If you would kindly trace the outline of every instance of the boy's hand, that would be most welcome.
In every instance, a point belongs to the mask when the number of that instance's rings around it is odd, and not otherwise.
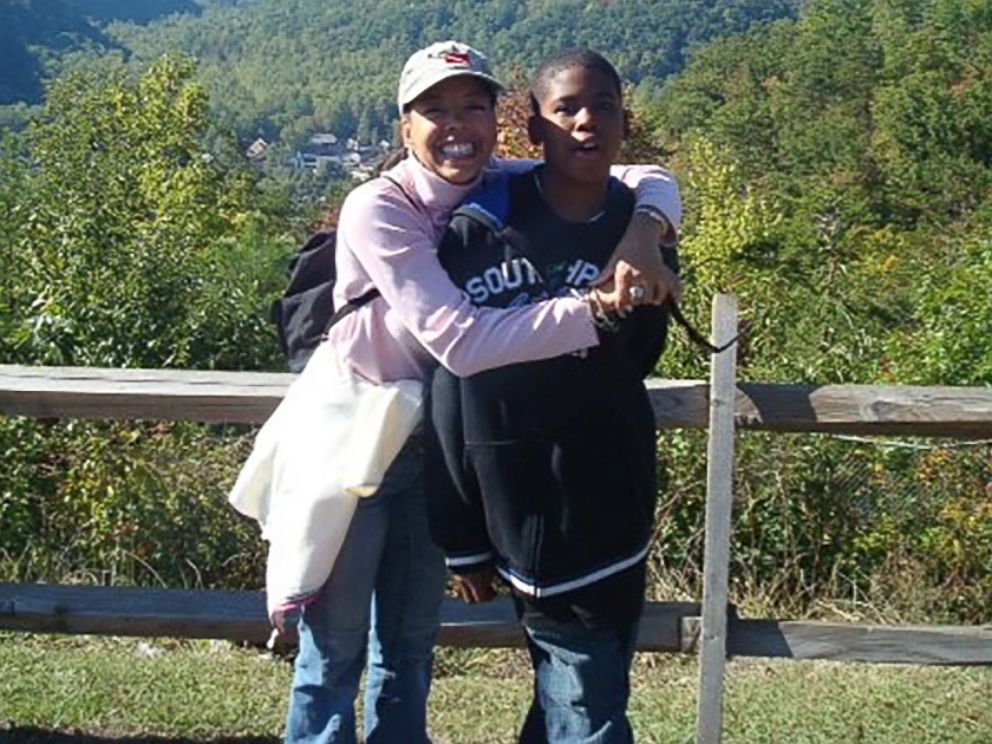
[[[487,568],[477,571],[453,575],[454,583],[457,592],[462,599],[468,603],[473,604],[487,602],[495,597],[494,581],[495,575],[492,568]]]
[[[600,287],[602,298],[608,309],[617,310],[643,304],[661,304],[670,298],[677,302],[681,299],[682,289],[679,279],[663,262],[658,246],[662,237],[662,225],[641,213],[635,212],[611,259],[603,278],[609,281],[611,274],[615,286],[611,289],[608,285]]]
[[[289,647],[297,645],[299,641],[297,625],[299,618],[299,610],[293,610],[288,613],[283,610],[276,610],[269,619],[273,629],[266,645],[269,650],[274,650],[278,647]],[[293,617],[286,617],[289,613]]]

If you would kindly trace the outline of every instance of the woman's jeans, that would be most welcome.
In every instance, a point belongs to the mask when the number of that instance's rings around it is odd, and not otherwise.
[[[422,467],[423,455],[419,438],[410,440],[387,472],[383,484],[375,495],[360,501],[334,568],[315,602],[304,608],[299,625],[300,647],[296,661],[287,721],[286,742],[356,743],[355,701],[362,671],[367,664],[364,722],[365,741],[371,744],[421,744],[426,741],[426,708],[445,577],[443,554],[429,539]]]

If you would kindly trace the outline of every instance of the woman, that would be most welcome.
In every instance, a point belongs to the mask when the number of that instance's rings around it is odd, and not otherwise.
[[[376,382],[424,378],[437,362],[462,375],[516,362],[550,358],[598,344],[591,305],[629,305],[632,296],[658,302],[680,290],[675,278],[656,266],[658,240],[681,218],[677,186],[663,169],[650,167],[618,168],[614,173],[636,190],[639,207],[617,252],[622,256],[645,254],[630,263],[652,264],[645,273],[624,263],[614,291],[596,290],[591,298],[560,298],[516,309],[476,308],[450,280],[436,260],[435,246],[454,206],[482,181],[486,168],[525,169],[532,164],[490,160],[496,139],[495,97],[502,87],[479,52],[458,42],[441,42],[411,55],[401,74],[398,97],[402,136],[409,157],[382,176],[356,188],[344,202],[338,226],[336,306],[375,287],[381,295],[333,326],[327,342],[356,374]],[[300,648],[296,663],[285,737],[290,742],[355,742],[354,700],[368,649],[368,671],[364,710],[366,742],[426,742],[426,704],[445,576],[443,557],[428,536],[419,444],[413,437],[393,463],[376,495],[360,501],[331,574],[315,601],[302,608],[299,624]]]

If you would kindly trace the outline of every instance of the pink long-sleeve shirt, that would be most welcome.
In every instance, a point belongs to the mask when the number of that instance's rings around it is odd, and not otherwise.
[[[335,303],[336,307],[376,286],[381,295],[337,323],[330,331],[328,340],[354,371],[369,379],[382,382],[404,379],[422,379],[437,361],[459,376],[509,364],[548,358],[594,346],[599,342],[586,301],[565,297],[510,309],[477,307],[451,281],[436,259],[436,247],[452,211],[478,184],[453,185],[425,169],[415,158],[409,156],[388,173],[404,187],[402,192],[393,181],[380,177],[360,185],[348,195],[341,210],[337,233]],[[635,191],[637,202],[658,208],[676,228],[681,220],[681,203],[677,184],[669,172],[657,166],[615,166],[612,173]],[[533,163],[497,160],[492,163],[495,169],[525,169]]]

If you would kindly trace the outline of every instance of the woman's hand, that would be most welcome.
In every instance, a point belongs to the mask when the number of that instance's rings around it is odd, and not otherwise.
[[[606,284],[600,286],[600,296],[607,310],[615,311],[643,304],[661,304],[670,299],[677,301],[681,300],[682,288],[679,279],[663,262],[659,246],[662,238],[674,239],[673,235],[662,235],[662,229],[672,230],[671,225],[663,225],[648,215],[635,211],[626,231],[615,249],[611,262],[604,273]],[[612,277],[613,286],[608,285]]]
[[[487,602],[495,597],[494,581],[495,575],[492,568],[485,568],[478,571],[452,575],[456,591],[461,598],[468,603],[473,604]]]

